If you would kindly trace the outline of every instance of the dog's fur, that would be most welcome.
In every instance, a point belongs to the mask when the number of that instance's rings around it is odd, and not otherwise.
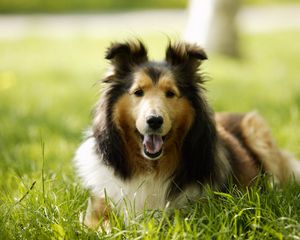
[[[182,206],[189,199],[194,199],[201,194],[201,189],[207,184],[220,191],[225,190],[229,179],[233,178],[240,187],[250,186],[260,171],[271,174],[280,182],[286,182],[291,176],[300,181],[300,163],[287,153],[282,151],[276,146],[269,129],[262,117],[255,112],[245,114],[213,113],[205,98],[203,86],[204,80],[198,70],[200,65],[208,57],[200,46],[181,43],[171,44],[167,47],[165,60],[160,62],[148,61],[146,48],[139,40],[129,42],[112,44],[106,54],[106,59],[110,60],[112,68],[103,81],[103,91],[95,110],[93,125],[86,139],[78,149],[75,158],[76,167],[85,187],[92,191],[84,221],[89,227],[98,227],[99,220],[107,221],[109,209],[106,196],[121,209],[140,211],[144,209],[163,209],[167,207]]]

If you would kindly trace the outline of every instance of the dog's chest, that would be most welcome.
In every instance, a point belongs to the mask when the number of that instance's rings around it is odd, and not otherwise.
[[[169,204],[166,197],[172,180],[166,176],[159,177],[154,173],[143,174],[133,177],[128,180],[123,180],[117,176],[112,168],[107,166],[95,151],[95,138],[89,138],[83,143],[77,151],[74,161],[79,175],[83,181],[83,184],[91,191],[93,195],[100,198],[104,198],[108,197],[114,204],[123,209],[125,208],[139,212],[145,209],[165,209]],[[183,205],[186,201],[199,195],[199,188],[196,186],[189,186],[180,192],[176,198],[170,204],[171,206]]]
[[[116,194],[111,194],[115,197],[112,199],[115,203],[119,203],[127,208],[131,208],[131,210],[140,211],[144,209],[164,209],[168,204],[166,199],[167,193],[169,187],[170,181],[156,177],[155,175],[151,174],[137,177],[125,182],[119,183],[119,190],[120,195]]]
[[[167,178],[159,177],[154,173],[142,174],[127,180],[123,180],[117,176],[112,168],[107,166],[95,151],[95,138],[89,138],[83,143],[77,151],[75,158],[75,162],[79,176],[81,177],[85,186],[92,191],[93,195],[100,197],[107,197],[112,200],[115,204],[123,206],[124,204],[135,208],[135,210],[152,209],[164,208],[166,204],[166,196],[170,182]]]

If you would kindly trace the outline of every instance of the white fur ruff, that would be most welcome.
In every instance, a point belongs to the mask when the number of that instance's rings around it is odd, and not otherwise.
[[[93,196],[101,198],[107,198],[121,210],[137,212],[138,213],[148,209],[165,209],[169,207],[170,203],[165,200],[170,183],[169,179],[158,178],[152,173],[133,178],[125,181],[115,175],[113,169],[105,164],[99,155],[95,153],[95,139],[91,137],[81,144],[76,153],[74,160],[78,175],[79,175],[82,180],[84,187],[90,190]],[[172,207],[180,205],[181,206],[190,199],[193,199],[200,194],[199,188],[190,186],[186,189],[171,203]]]

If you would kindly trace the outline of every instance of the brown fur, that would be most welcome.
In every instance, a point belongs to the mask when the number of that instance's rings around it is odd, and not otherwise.
[[[130,90],[130,94],[133,94],[134,90],[139,89],[143,89],[144,91],[151,90],[149,89],[153,88],[153,83],[150,77],[147,73],[143,71],[139,71],[139,72],[135,74],[134,81]]]
[[[268,126],[262,117],[255,112],[247,114],[241,123],[242,133],[249,148],[258,156],[263,167],[267,173],[274,174],[274,177],[282,183],[286,182],[290,177],[290,170],[288,166],[288,159],[277,146],[274,139]]]
[[[158,84],[158,88],[163,92],[167,92],[168,90],[172,90],[175,94],[176,96],[180,97],[180,93],[177,87],[174,82],[173,75],[172,77],[171,73],[166,73],[160,77]]]
[[[217,128],[219,136],[225,146],[230,154],[231,158],[231,162],[233,174],[236,178],[237,182],[242,186],[249,186],[253,181],[259,172],[259,168],[257,164],[256,164],[254,160],[247,151],[241,144],[235,136],[228,131],[224,130],[226,129],[220,125]]]
[[[194,116],[194,112],[187,99],[179,97],[179,91],[174,82],[170,73],[163,74],[158,80],[157,84],[154,84],[147,73],[142,71],[135,75],[135,79],[130,90],[130,95],[124,95],[115,104],[113,112],[113,119],[120,131],[121,136],[126,143],[125,147],[126,155],[128,156],[130,167],[133,171],[135,175],[139,175],[154,171],[158,174],[166,175],[171,175],[178,165],[180,153],[179,150],[185,135],[192,125]],[[164,156],[158,161],[146,161],[139,153],[140,147],[140,137],[135,128],[135,120],[132,111],[137,103],[137,99],[132,95],[135,89],[142,89],[146,92],[151,92],[150,98],[159,95],[163,96],[167,90],[172,90],[179,98],[167,100],[172,102],[176,107],[171,106],[174,115],[172,131],[164,148]]]
[[[160,164],[160,171],[159,169],[161,175],[168,174],[166,175],[171,175],[178,166],[181,154],[180,150],[180,146],[182,146],[183,140],[193,121],[193,117],[194,113],[193,110],[186,99],[180,99],[179,103],[177,104],[175,109],[177,118],[173,121],[174,126],[172,132],[172,136],[169,140],[165,147],[165,153]]]
[[[289,157],[282,151],[278,148],[268,126],[262,117],[254,111],[246,114],[224,113],[216,113],[216,120],[218,127],[218,133],[224,144],[230,153],[231,154],[232,166],[234,174],[242,185],[248,186],[261,170],[264,172],[272,174],[276,180],[282,183],[286,182],[291,176],[291,169],[289,169]]]

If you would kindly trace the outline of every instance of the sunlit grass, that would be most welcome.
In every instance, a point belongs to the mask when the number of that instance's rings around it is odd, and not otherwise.
[[[90,39],[78,38],[60,40],[33,38],[0,42],[0,230],[0,239],[95,239],[102,234],[86,230],[79,223],[79,213],[85,209],[88,194],[83,190],[75,177],[71,160],[75,150],[81,140],[82,131],[89,126],[91,120],[90,111],[97,98],[99,88],[95,84],[101,77],[107,64],[103,59],[105,48],[110,42],[110,38]],[[207,84],[209,101],[217,111],[248,111],[256,109],[268,120],[280,145],[292,151],[299,157],[300,129],[300,79],[299,75],[300,57],[300,32],[284,32],[242,37],[242,57],[239,61],[217,56],[209,56],[209,61],[203,64],[203,70],[210,80]],[[198,202],[168,215],[160,212],[148,213],[134,217],[127,226],[118,215],[112,220],[114,228],[107,238],[114,237],[121,239],[200,239],[228,239],[232,238],[247,239],[288,239],[299,238],[300,226],[300,186],[291,185],[284,189],[272,189],[267,185],[263,191],[258,187],[248,191],[240,191],[232,187],[227,195],[206,190],[208,197],[201,198]],[[142,36],[152,53],[151,58],[163,57],[163,47],[167,44],[167,39],[161,35]],[[42,168],[44,172],[44,183],[42,179]]]

